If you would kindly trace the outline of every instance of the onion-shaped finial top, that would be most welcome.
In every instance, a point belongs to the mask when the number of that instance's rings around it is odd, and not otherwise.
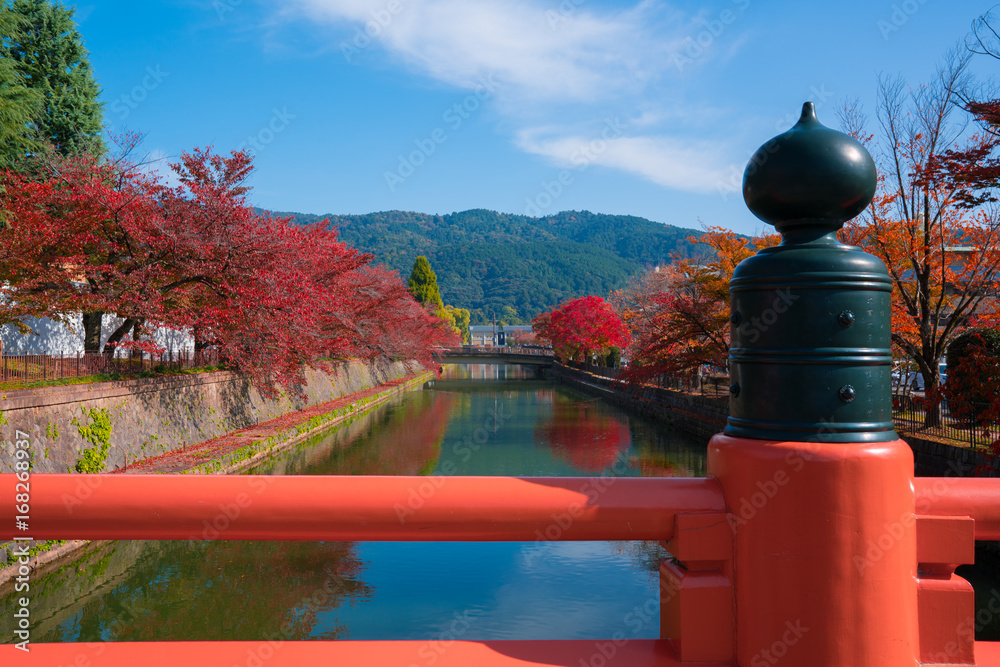
[[[863,211],[873,199],[877,179],[874,161],[861,143],[846,134],[826,127],[818,121],[813,103],[805,102],[799,121],[792,128],[761,146],[752,157],[744,173],[743,188],[745,202],[755,216],[781,230],[787,227],[837,228]]]

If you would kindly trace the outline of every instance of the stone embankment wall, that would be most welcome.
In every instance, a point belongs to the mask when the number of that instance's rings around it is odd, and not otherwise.
[[[642,415],[660,420],[688,433],[707,440],[725,427],[728,417],[729,403],[727,398],[715,398],[655,387],[645,387],[641,389],[623,390],[622,386],[609,376],[615,373],[611,368],[596,369],[604,375],[598,375],[557,364],[552,367],[552,373],[556,378],[588,393],[600,396],[608,401]]]
[[[688,394],[680,391],[650,387],[639,390],[625,390],[611,378],[615,372],[610,369],[595,369],[600,375],[556,364],[551,371],[556,378],[589,393],[601,396],[611,402],[641,414],[659,419],[681,430],[707,440],[724,429],[728,418],[729,403],[727,398],[714,398]],[[914,454],[916,476],[1000,476],[1000,458],[982,450],[972,450],[904,435]]]
[[[909,443],[914,454],[915,462],[915,474],[919,477],[954,476],[963,476],[996,477],[1000,476],[1000,459],[981,449],[976,450],[958,447],[922,439],[914,436],[904,435],[903,439]]]
[[[403,361],[376,365],[353,361],[335,362],[323,370],[307,370],[302,397],[289,392],[272,399],[262,397],[247,380],[227,371],[13,391],[0,393],[0,472],[14,472],[16,430],[29,434],[32,472],[105,472],[138,460],[188,446],[387,382],[409,374],[412,367]]]

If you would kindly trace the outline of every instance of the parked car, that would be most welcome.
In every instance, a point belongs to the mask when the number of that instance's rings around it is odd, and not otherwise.
[[[926,389],[923,374],[918,371],[894,371],[891,375],[891,388],[893,400],[893,409],[901,409],[906,410],[911,408],[915,400],[921,400],[925,398]],[[944,387],[947,377],[946,363],[942,361],[939,366],[939,373],[940,387]],[[942,398],[942,408],[947,412],[947,399]]]
[[[923,374],[917,371],[909,371],[905,372],[895,371],[891,374],[892,380],[892,387],[893,393],[912,392],[916,391],[921,392],[925,392],[925,386]],[[942,361],[939,366],[939,370],[940,386],[944,387],[947,377],[947,372],[946,363]]]

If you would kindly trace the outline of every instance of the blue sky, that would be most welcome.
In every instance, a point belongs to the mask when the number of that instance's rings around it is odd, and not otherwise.
[[[542,215],[570,209],[636,215],[680,226],[718,225],[746,233],[765,229],[745,208],[739,189],[745,161],[761,143],[792,125],[804,100],[814,101],[824,124],[837,126],[836,109],[856,97],[873,117],[878,73],[901,74],[914,86],[929,80],[948,49],[964,40],[974,19],[992,4],[959,0],[843,0],[831,2],[741,0],[616,2],[609,0],[185,0],[87,1],[77,3],[78,19],[103,96],[108,129],[144,132],[143,151],[169,160],[188,148],[210,145],[223,152],[247,145],[257,154],[252,199],[259,206],[279,210],[342,214],[398,209],[441,214],[473,208]],[[973,62],[975,72],[986,79],[1000,68],[1000,62],[982,57]]]

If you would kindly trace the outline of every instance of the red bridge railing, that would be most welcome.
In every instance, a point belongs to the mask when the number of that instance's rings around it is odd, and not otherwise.
[[[677,559],[660,567],[661,640],[635,640],[617,636],[594,641],[457,642],[435,658],[437,665],[624,665],[735,664],[734,563],[739,557],[736,536],[755,520],[737,507],[729,511],[720,482],[710,478],[569,478],[317,476],[271,477],[159,475],[154,476],[37,474],[30,477],[30,537],[37,539],[407,540],[412,541],[660,540]],[[208,660],[244,664],[248,655],[268,656],[268,665],[335,664],[420,664],[425,642],[282,642],[280,648],[263,641],[31,645],[31,664],[71,664],[81,656],[94,655],[94,664],[173,664]],[[967,592],[941,562],[969,561],[973,540],[1000,540],[1000,479],[923,478],[915,480],[916,563],[924,563],[918,587],[938,603],[956,594],[969,604]],[[1000,644],[962,642],[960,627],[941,623],[955,619],[955,603],[942,610],[925,604],[920,607],[926,637],[934,636],[946,651],[950,641],[958,658],[975,655],[975,665],[1000,665]],[[9,526],[16,522],[16,475],[0,475],[0,521]],[[762,496],[746,495],[749,506],[778,498],[780,484],[760,486]],[[973,624],[974,609],[968,604],[958,606]],[[777,651],[794,649],[779,637]],[[2,652],[11,656],[15,647],[6,645]],[[769,600],[758,601],[763,612]]]
[[[722,492],[711,479],[605,478],[577,478],[301,476],[92,475],[83,482],[79,474],[32,475],[30,534],[36,539],[153,539],[180,540],[205,539],[205,526],[214,526],[221,540],[534,541],[542,534],[547,540],[663,540],[671,537],[677,512],[724,511]],[[8,515],[14,504],[14,475],[0,475],[0,499]]]

